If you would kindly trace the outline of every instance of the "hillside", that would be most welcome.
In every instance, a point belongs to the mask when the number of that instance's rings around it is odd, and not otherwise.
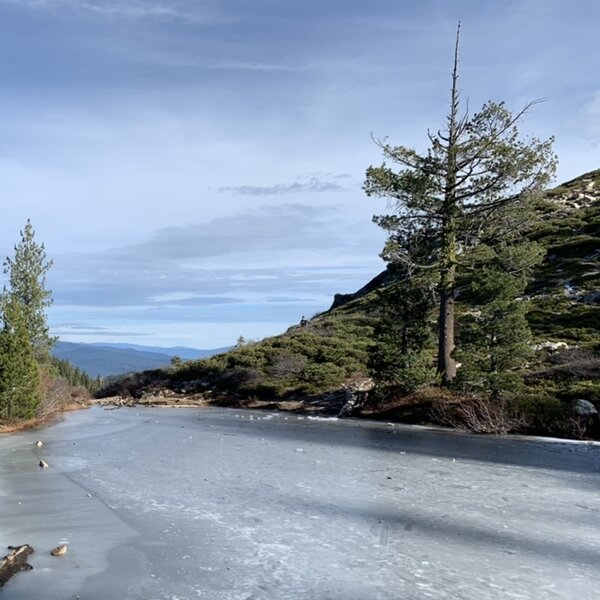
[[[87,344],[58,341],[53,350],[53,354],[58,358],[68,361],[93,378],[98,377],[102,378],[164,367],[170,364],[173,357],[177,356],[185,360],[207,358],[230,348],[206,349],[197,349],[185,347],[163,347],[118,343],[97,343]]]
[[[379,311],[379,291],[395,281],[394,271],[387,269],[354,294],[336,295],[332,308],[312,319],[304,327],[294,326],[283,334],[203,360],[186,362],[181,367],[134,375],[104,391],[104,395],[125,394],[136,396],[163,388],[184,394],[195,393],[229,402],[287,402],[290,406],[305,405],[313,401],[335,413],[344,402],[343,385],[359,382],[369,375],[369,362]],[[584,175],[548,191],[537,205],[541,220],[531,237],[545,246],[546,256],[529,288],[530,308],[528,318],[534,337],[536,356],[527,367],[526,377],[533,404],[545,403],[543,409],[552,415],[561,413],[575,400],[584,399],[600,405],[599,361],[600,340],[600,170]],[[432,420],[430,399],[418,396],[381,404],[377,410],[368,413],[417,421]],[[546,425],[540,423],[537,428],[542,431]]]
[[[122,348],[100,347],[93,345],[58,341],[53,350],[53,354],[58,358],[68,361],[92,377],[105,377],[113,375],[119,375],[130,372],[163,367],[169,365],[171,357],[165,354]]]

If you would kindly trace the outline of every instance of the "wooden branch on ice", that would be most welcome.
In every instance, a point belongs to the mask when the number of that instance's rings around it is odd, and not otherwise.
[[[33,554],[34,550],[30,545],[26,544],[17,547],[11,546],[7,548],[11,551],[5,557],[0,560],[0,587],[4,585],[10,578],[20,571],[31,570],[33,567],[26,562],[29,555]]]

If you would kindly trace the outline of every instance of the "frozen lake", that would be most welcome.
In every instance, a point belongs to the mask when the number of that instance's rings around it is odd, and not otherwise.
[[[0,437],[0,545],[30,543],[36,550],[30,561],[35,570],[17,575],[0,592],[0,600],[108,599],[325,600],[416,599],[598,599],[600,587],[600,445],[489,438],[363,421],[314,419],[293,415],[217,409],[124,409],[109,411],[96,408],[67,415],[64,421],[48,429]],[[49,550],[61,542],[69,544],[69,554],[60,558],[50,557]],[[36,466],[41,456],[51,465],[47,470]],[[35,439],[45,440],[44,448],[35,448]]]

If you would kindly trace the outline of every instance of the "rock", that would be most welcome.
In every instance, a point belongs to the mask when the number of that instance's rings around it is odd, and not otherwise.
[[[590,417],[598,415],[598,411],[595,407],[590,401],[583,399],[579,399],[575,401],[572,410],[573,413],[579,416],[586,417]]]
[[[40,440],[38,440],[35,445],[38,447],[38,448],[43,446],[44,445],[42,441]]]
[[[350,417],[355,410],[363,406],[367,399],[368,393],[375,385],[373,380],[368,377],[356,377],[342,386],[344,390],[346,398],[346,401],[339,412],[338,417]]]
[[[63,544],[60,545],[52,549],[50,553],[54,556],[62,556],[66,554],[68,549],[67,550],[67,545]]]
[[[555,352],[561,349],[565,349],[565,350],[569,348],[568,344],[564,342],[546,342],[542,342],[533,346],[534,351],[544,350],[545,349],[551,352]]]
[[[40,459],[39,463],[39,467],[42,468],[47,468],[49,465],[42,459]]]

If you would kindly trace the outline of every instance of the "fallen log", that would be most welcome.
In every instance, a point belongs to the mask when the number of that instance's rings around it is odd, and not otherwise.
[[[33,554],[34,550],[30,545],[27,544],[16,547],[12,546],[7,547],[11,551],[0,560],[0,588],[12,577],[17,573],[21,571],[31,570],[33,567],[26,562],[29,555]]]

